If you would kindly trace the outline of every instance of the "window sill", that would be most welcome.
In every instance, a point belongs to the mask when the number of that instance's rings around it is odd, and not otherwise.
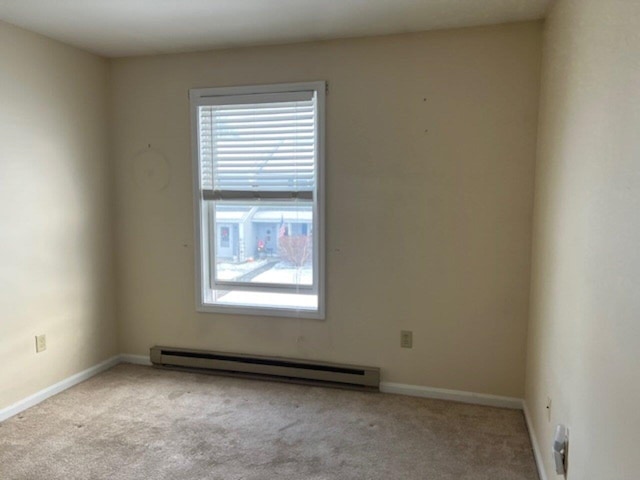
[[[289,293],[273,293],[235,290],[225,294],[216,300],[214,300],[215,291],[211,291],[211,296],[198,304],[198,311],[205,313],[221,313],[260,316],[271,316],[297,318],[324,319],[324,313],[318,307],[318,295],[308,295]]]

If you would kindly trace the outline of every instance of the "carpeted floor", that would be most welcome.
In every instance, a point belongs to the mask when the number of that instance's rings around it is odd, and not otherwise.
[[[522,412],[518,411],[468,405],[426,399],[184,373],[130,365],[119,365],[0,424],[0,479],[5,480],[77,479],[204,480],[334,479],[347,480],[538,480]]]

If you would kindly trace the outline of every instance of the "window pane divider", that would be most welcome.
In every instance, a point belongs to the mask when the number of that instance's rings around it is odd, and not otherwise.
[[[221,290],[225,290],[225,287],[235,290],[252,291],[272,292],[277,293],[291,293],[310,294],[317,293],[317,289],[315,285],[278,284],[271,283],[245,282],[222,281],[218,280],[214,282],[214,286]]]

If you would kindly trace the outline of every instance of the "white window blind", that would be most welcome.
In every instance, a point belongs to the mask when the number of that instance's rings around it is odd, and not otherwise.
[[[316,96],[314,91],[215,97],[206,100],[198,108],[200,172],[201,188],[205,200],[264,198],[284,199],[289,198],[312,199],[316,186],[317,167],[316,156]]]

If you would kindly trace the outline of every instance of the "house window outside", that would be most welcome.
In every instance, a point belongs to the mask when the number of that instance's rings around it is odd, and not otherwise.
[[[193,127],[197,245],[196,256],[199,311],[320,318],[324,317],[324,240],[323,169],[324,81],[310,83],[243,87],[196,89],[190,91]]]
[[[221,248],[229,248],[230,244],[229,231],[229,227],[227,226],[222,226],[224,227],[220,227],[220,244]]]

